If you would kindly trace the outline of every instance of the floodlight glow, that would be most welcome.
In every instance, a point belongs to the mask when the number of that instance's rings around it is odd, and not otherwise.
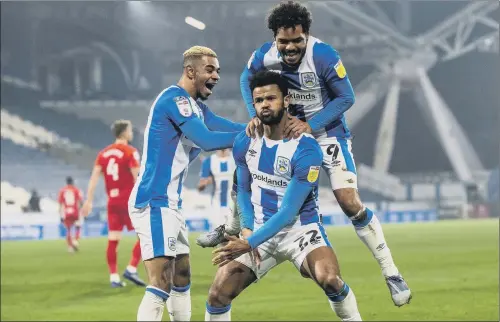
[[[185,19],[186,24],[191,25],[191,26],[200,30],[204,30],[206,26],[204,23],[192,17],[188,16]]]

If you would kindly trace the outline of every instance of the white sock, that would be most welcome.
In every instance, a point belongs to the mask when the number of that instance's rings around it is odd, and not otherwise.
[[[158,288],[151,286],[147,286],[145,293],[138,310],[137,317],[137,321],[160,321],[162,320],[165,303],[169,296],[168,293]]]
[[[230,206],[230,212],[228,212],[225,225],[226,231],[231,234],[237,234],[240,230],[240,218],[238,208],[237,206],[236,193],[232,190],[231,195],[232,202]]]
[[[130,265],[128,265],[126,269],[131,273],[137,273],[137,267],[134,267]]]
[[[329,302],[332,309],[336,314],[342,321],[362,321],[360,314],[358,310],[357,304],[355,296],[353,292],[345,282],[344,287],[339,293],[327,295],[329,298]]]
[[[358,236],[369,249],[379,264],[385,277],[397,275],[399,274],[398,270],[393,260],[392,255],[385,239],[381,224],[373,212],[369,209],[365,207],[367,214],[367,218],[362,222],[358,220],[353,220],[353,224],[355,227],[356,232]]]
[[[171,321],[190,321],[191,317],[191,304],[190,289],[190,285],[184,287],[172,287],[169,298],[166,303],[170,318]]]
[[[116,283],[120,282],[120,277],[118,273],[112,273],[114,274],[110,274],[110,282],[116,282]]]
[[[219,308],[211,307],[207,302],[206,305],[205,321],[231,321],[231,305],[225,306],[227,307]]]

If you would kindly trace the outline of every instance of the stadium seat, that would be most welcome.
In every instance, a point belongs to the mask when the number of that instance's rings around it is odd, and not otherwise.
[[[73,114],[60,112],[50,109],[45,109],[35,104],[23,104],[20,106],[2,106],[2,110],[5,110],[11,114],[15,114],[24,120],[28,120],[37,126],[41,126],[52,133],[57,133],[58,136],[66,138],[72,142],[82,144],[92,148],[100,150],[113,141],[114,139],[109,127],[100,120],[79,118],[78,116]],[[140,133],[136,131],[132,144],[140,150],[142,149],[142,145],[143,137]],[[117,119],[121,118],[117,115]]]
[[[85,190],[90,176],[90,170],[82,170],[73,165],[64,163],[63,161],[51,157],[47,154],[39,150],[27,147],[25,144],[17,144],[2,137],[1,144],[2,145],[1,156],[1,177],[12,185],[19,186],[29,190],[36,189],[41,197],[46,197],[55,200],[59,190],[65,183],[65,178],[71,175],[74,179],[76,184],[80,189]],[[94,205],[99,207],[105,203],[104,185],[100,179],[97,189]],[[9,187],[8,184],[2,184],[2,192]],[[2,136],[4,132],[2,128]]]

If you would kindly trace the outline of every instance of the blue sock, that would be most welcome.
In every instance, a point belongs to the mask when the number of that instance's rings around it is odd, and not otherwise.
[[[374,215],[372,211],[368,208],[365,208],[366,216],[363,218],[352,220],[353,225],[358,228],[362,228],[368,225]]]
[[[218,315],[223,314],[227,312],[231,309],[231,304],[230,304],[227,306],[219,308],[217,307],[213,307],[208,304],[208,302],[206,302],[206,308],[207,312],[211,314]]]
[[[150,286],[149,286],[147,287],[146,288],[146,292],[149,292],[155,295],[156,295],[161,298],[165,301],[167,301],[170,295],[166,292],[158,288]]]
[[[183,293],[189,290],[190,288],[190,282],[189,284],[183,287],[172,286],[172,290],[179,293]]]
[[[330,294],[325,292],[325,293],[329,299],[333,302],[340,302],[344,300],[348,294],[350,290],[350,289],[347,283],[344,282],[344,284],[342,288],[338,293]]]

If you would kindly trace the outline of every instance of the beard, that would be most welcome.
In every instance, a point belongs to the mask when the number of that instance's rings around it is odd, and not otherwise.
[[[282,55],[284,63],[296,65],[300,63],[302,60],[305,54],[306,48],[301,49],[293,50],[289,51],[285,50],[279,53]],[[287,55],[289,55],[290,54],[296,54],[296,61],[292,63],[288,63],[287,60]]]
[[[271,114],[264,116],[263,117],[262,112],[257,116],[264,125],[275,125],[280,123],[283,117],[285,112],[285,108],[283,108],[280,110],[275,114],[274,115],[271,111]]]

